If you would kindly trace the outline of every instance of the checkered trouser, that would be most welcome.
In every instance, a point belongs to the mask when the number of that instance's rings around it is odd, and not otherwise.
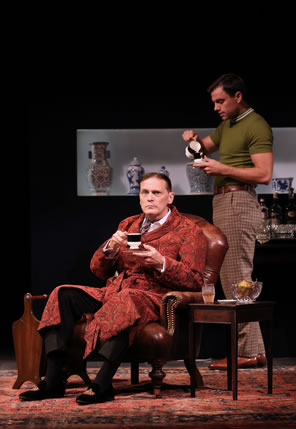
[[[252,276],[256,236],[256,232],[260,225],[261,221],[260,207],[258,202],[256,193],[253,191],[243,191],[226,192],[225,194],[216,194],[213,199],[213,221],[216,226],[219,227],[226,236],[228,241],[229,249],[225,257],[220,273],[220,278],[222,286],[226,299],[232,299],[230,288],[231,283],[243,280],[251,280]],[[259,322],[252,322],[248,323],[241,323],[238,327],[238,355],[242,357],[252,357],[265,352],[263,340],[260,328]]]

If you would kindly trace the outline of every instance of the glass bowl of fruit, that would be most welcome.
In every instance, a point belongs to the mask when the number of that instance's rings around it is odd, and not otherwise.
[[[236,283],[232,283],[231,287],[231,291],[234,299],[238,301],[238,302],[247,303],[251,303],[255,301],[258,297],[262,291],[263,283],[256,280],[257,281],[249,281],[243,280],[241,281]]]

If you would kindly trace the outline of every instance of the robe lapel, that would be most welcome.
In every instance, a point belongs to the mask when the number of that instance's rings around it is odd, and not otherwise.
[[[156,229],[150,232],[145,233],[142,237],[142,241],[143,243],[159,239],[160,238],[177,227],[181,220],[180,215],[178,211],[175,206],[170,206],[172,212],[167,221],[163,225]],[[140,226],[144,218],[144,213],[141,213],[137,219],[133,220],[133,222],[126,228],[128,232],[140,232]]]
[[[140,213],[142,214],[130,225],[128,225],[127,230],[128,232],[133,233],[140,232],[140,226],[144,218],[144,213]]]
[[[181,220],[179,213],[175,207],[174,206],[170,206],[172,212],[168,219],[163,225],[156,229],[150,232],[148,232],[142,236],[142,242],[145,243],[159,239],[164,236],[169,232],[176,228],[179,224]]]

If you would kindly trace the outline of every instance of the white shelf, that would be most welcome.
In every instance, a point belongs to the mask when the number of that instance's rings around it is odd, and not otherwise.
[[[90,144],[94,142],[109,142],[107,149],[110,153],[110,157],[107,161],[112,169],[113,177],[109,195],[128,195],[129,188],[127,174],[128,163],[136,156],[141,163],[146,173],[153,171],[159,171],[163,164],[169,172],[175,195],[198,195],[191,194],[186,172],[186,164],[188,160],[185,155],[185,143],[182,138],[183,129],[77,129],[77,190],[78,196],[92,196],[91,191],[88,185],[87,175],[90,162],[88,154],[91,149]],[[274,168],[273,177],[295,177],[292,186],[296,187],[296,128],[273,128],[274,140]],[[271,184],[269,185],[258,185],[257,194],[272,193]],[[202,138],[212,132],[214,128],[199,128],[193,127]],[[219,153],[214,153],[211,157],[219,160]]]

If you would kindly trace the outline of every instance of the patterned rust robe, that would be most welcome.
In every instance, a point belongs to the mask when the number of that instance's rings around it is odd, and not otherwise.
[[[205,261],[207,247],[206,240],[200,228],[191,221],[179,213],[175,207],[171,206],[172,212],[167,221],[157,229],[142,235],[142,241],[156,248],[165,258],[165,271],[161,273],[155,269],[142,268],[137,258],[121,249],[115,258],[108,258],[103,251],[106,242],[99,247],[92,258],[90,266],[93,273],[98,277],[106,280],[106,286],[102,288],[96,288],[84,286],[64,285],[56,287],[49,297],[39,325],[39,331],[46,327],[60,324],[60,315],[58,301],[58,292],[60,288],[67,287],[78,288],[104,304],[94,315],[86,315],[87,325],[85,334],[86,346],[84,357],[88,356],[96,346],[98,341],[103,342],[130,327],[129,341],[130,345],[140,329],[149,322],[159,321],[161,299],[169,290],[196,291],[201,290],[203,279],[202,275]],[[144,217],[144,213],[124,219],[119,225],[118,230],[138,233]]]

